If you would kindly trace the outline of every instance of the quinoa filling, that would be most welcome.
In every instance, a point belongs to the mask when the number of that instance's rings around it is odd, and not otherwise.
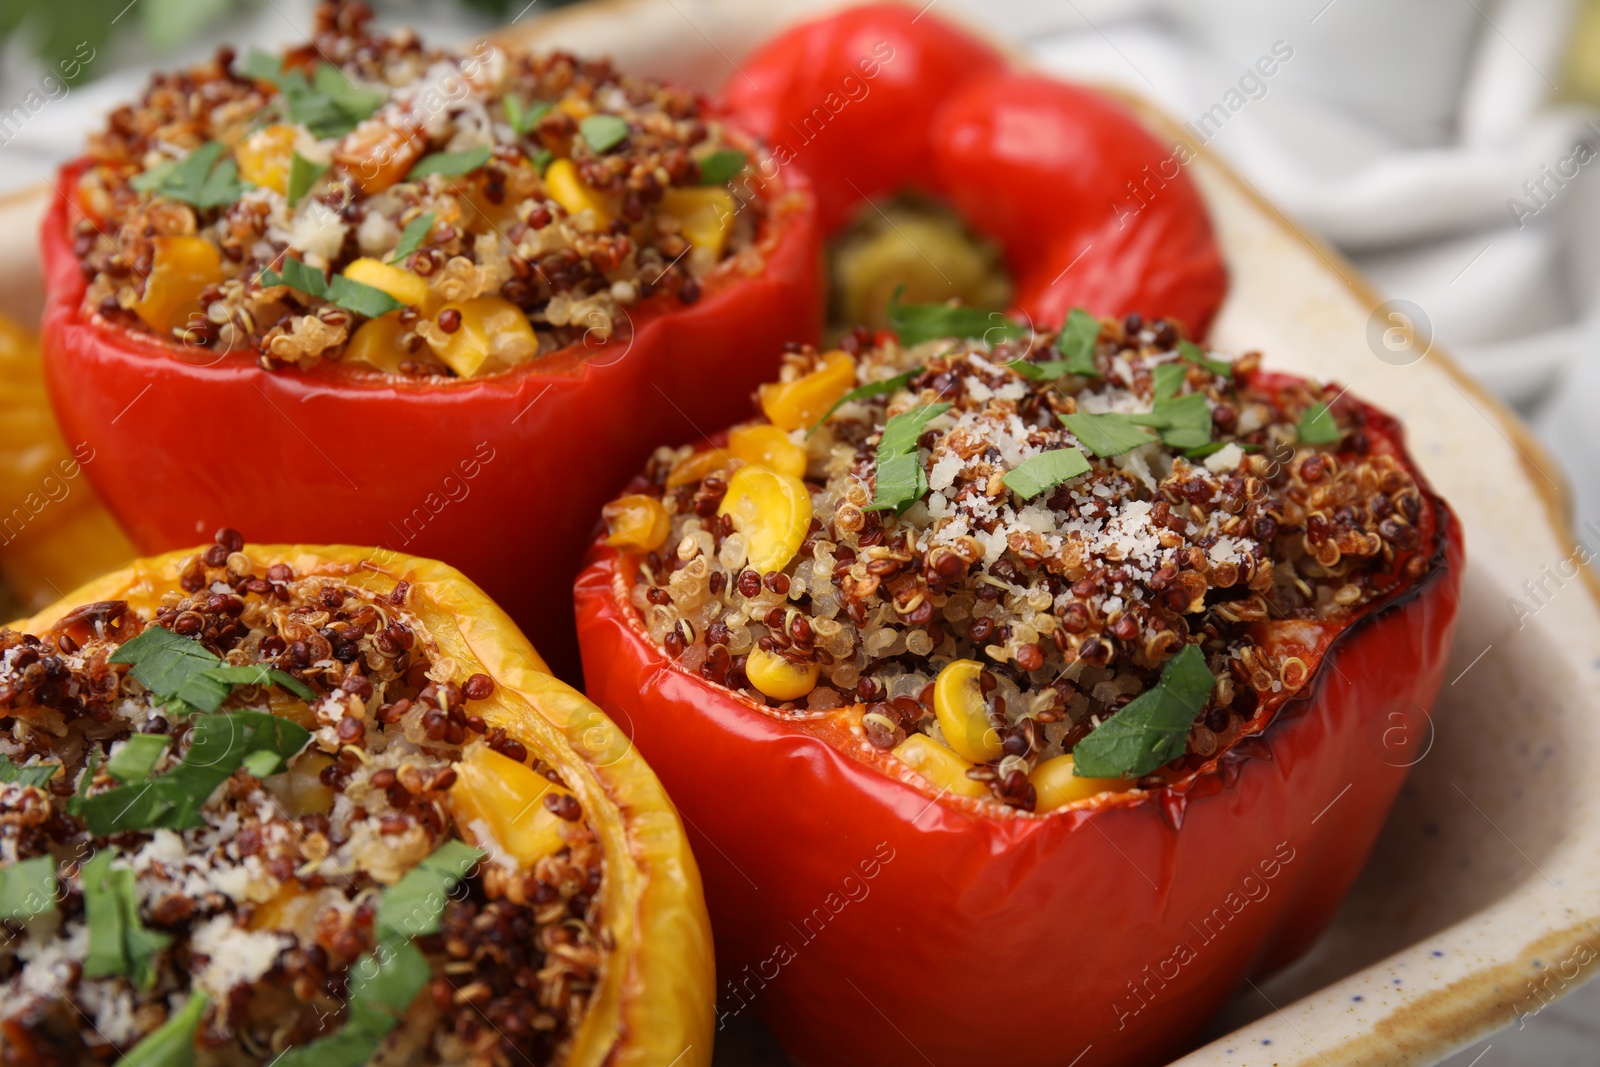
[[[751,273],[761,267],[757,238],[767,203],[743,183],[736,199],[729,184],[749,158],[696,95],[564,53],[516,56],[484,43],[465,53],[427,48],[408,28],[381,34],[369,28],[370,11],[356,3],[324,3],[310,42],[283,55],[222,49],[206,66],[155,76],[139,103],[115,110],[105,131],[93,137],[72,197],[86,215],[73,225],[74,250],[89,280],[84,309],[126,327],[179,341],[198,353],[255,352],[268,369],[334,360],[401,375],[484,376],[577,345],[592,346],[632,330],[628,309],[653,297],[691,305],[718,266]]]
[[[1256,352],[1229,360],[1188,343],[1168,321],[1096,321],[1076,310],[1061,335],[1033,335],[993,315],[988,341],[941,338],[904,346],[891,334],[856,330],[833,352],[798,347],[760,398],[767,421],[736,428],[714,449],[659,449],[634,491],[606,508],[611,542],[640,556],[630,598],[653,639],[686,670],[796,719],[818,719],[852,707],[854,736],[947,790],[1025,810],[1047,810],[1100,793],[1169,785],[1223,752],[1310,679],[1328,640],[1367,606],[1426,571],[1431,512],[1394,441],[1365,431],[1365,410],[1310,382],[1261,376]]]
[[[149,616],[122,600],[83,605],[42,635],[0,632],[0,1064],[104,1063],[173,1041],[198,1049],[199,1064],[317,1064],[342,1042],[390,1064],[486,1066],[560,1063],[585,1015],[607,945],[599,914],[603,856],[585,813],[554,771],[480,715],[496,698],[494,681],[482,673],[461,678],[418,620],[406,582],[382,596],[276,563],[258,574],[235,532],[223,530]],[[498,811],[520,791],[528,796],[524,816]]]

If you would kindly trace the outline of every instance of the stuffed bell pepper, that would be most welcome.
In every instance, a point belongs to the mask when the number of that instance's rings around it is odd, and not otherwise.
[[[0,1060],[7,1067],[242,1065],[561,1065],[709,1063],[713,982],[709,935],[696,869],[676,815],[651,772],[595,706],[554,678],[512,622],[460,573],[440,563],[346,547],[249,546],[227,529],[208,548],[141,560],[84,587],[38,616],[0,631]]]
[[[1179,1053],[1239,983],[1291,960],[1321,932],[1362,865],[1405,774],[1396,739],[1420,737],[1446,663],[1463,561],[1459,525],[1407,456],[1396,421],[1335,388],[1263,370],[1255,352],[1231,359],[1188,342],[1168,320],[1098,320],[1077,309],[1057,336],[991,328],[987,315],[944,306],[893,308],[899,333],[856,331],[834,351],[798,350],[760,397],[765,417],[694,448],[662,448],[627,494],[605,508],[606,530],[579,582],[579,629],[592,699],[626,721],[696,833],[718,942],[722,1016],[759,1011],[800,1064],[1146,1064]]]
[[[48,381],[66,436],[96,450],[91,479],[142,551],[174,550],[226,521],[260,540],[344,541],[446,559],[512,609],[554,663],[572,658],[568,593],[595,511],[662,439],[697,439],[696,426],[718,426],[777,365],[781,342],[816,330],[815,210],[803,179],[792,173],[752,190],[728,182],[758,160],[756,144],[712,117],[696,95],[566,54],[514,55],[485,44],[454,53],[425,46],[411,31],[377,32],[359,3],[323,5],[311,41],[285,53],[223,49],[208,65],[155,77],[140,100],[116,110],[82,158],[64,168],[42,238],[49,296],[43,331]],[[314,506],[284,507],[288,489]]]
[[[722,91],[729,118],[769,142],[773,168],[800,169],[813,178],[825,231],[837,237],[832,250],[834,313],[842,323],[874,322],[894,285],[904,283],[912,300],[939,301],[955,297],[998,310],[1010,305],[1036,323],[1058,326],[1073,305],[1116,318],[1135,311],[1180,320],[1194,336],[1203,336],[1227,289],[1226,274],[1200,194],[1185,169],[1195,152],[1186,142],[1161,143],[1121,102],[1102,92],[1012,67],[999,52],[919,4],[878,3],[852,7],[794,26],[743,58]]]

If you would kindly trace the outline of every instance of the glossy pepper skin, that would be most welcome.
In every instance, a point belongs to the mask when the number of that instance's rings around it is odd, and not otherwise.
[[[43,225],[42,244],[48,298],[42,330],[46,380],[66,439],[86,442],[98,456],[89,478],[140,550],[154,553],[187,545],[223,524],[240,529],[250,541],[337,541],[438,558],[460,568],[512,610],[561,675],[575,676],[577,658],[571,623],[570,588],[600,507],[659,443],[694,439],[746,408],[755,385],[773,376],[784,341],[814,336],[818,327],[818,246],[814,202],[804,176],[790,173],[769,188],[773,207],[758,241],[764,267],[748,274],[730,259],[704,280],[702,297],[691,306],[662,295],[630,308],[633,339],[577,346],[484,379],[400,379],[326,361],[313,369],[262,370],[252,352],[221,353],[135,333],[83,312],[86,283],[70,245],[74,206],[58,195]],[[65,168],[57,188],[72,190],[80,164]]]
[[[1409,766],[1426,747],[1429,711],[1442,683],[1458,602],[1464,551],[1458,522],[1418,476],[1426,507],[1418,528],[1427,569],[1338,628],[1283,623],[1262,633],[1323,651],[1319,667],[1293,698],[1263,699],[1249,735],[1170,788],[1109,794],[1043,815],[1002,810],[986,802],[938,794],[902,764],[866,743],[856,707],[790,721],[680,668],[654,644],[627,595],[640,561],[598,543],[577,586],[580,637],[595,702],[626,724],[683,811],[702,862],[717,936],[720,1013],[759,1011],[796,1061],[809,1066],[980,1063],[1009,1067],[1155,1064],[1182,1052],[1238,985],[1295,959],[1327,925],[1366,858]],[[1347,398],[1342,409],[1361,421],[1372,450],[1403,456],[1400,427],[1389,417]]]
[[[131,560],[135,550],[83,477],[84,469],[98,457],[91,447],[81,440],[69,448],[56,424],[43,383],[38,343],[30,332],[0,316],[0,464],[0,573],[23,607],[32,611],[56,600],[63,592]]]
[[[614,724],[585,697],[550,674],[543,660],[506,614],[486,594],[456,569],[432,561],[355,546],[249,545],[244,549],[259,574],[278,561],[289,564],[297,576],[323,575],[386,595],[401,580],[411,583],[408,603],[437,644],[439,657],[453,659],[461,678],[481,671],[496,681],[495,696],[481,712],[490,727],[500,726],[559,772],[588,815],[604,852],[603,921],[615,947],[563,1067],[657,1067],[670,1063],[707,1067],[711,1058],[714,980],[710,933],[698,871],[678,817],[655,775]],[[178,590],[181,571],[199,548],[143,559],[81,587],[31,619],[11,624],[24,632],[42,633],[73,608],[96,601],[125,600],[134,608],[153,611],[167,592]]]
[[[917,6],[891,3],[855,7],[790,28],[744,59],[722,90],[730,118],[769,142],[780,162],[787,156],[816,183],[825,232],[836,231],[867,199],[914,187],[949,202],[973,227],[1001,241],[1017,284],[1015,312],[1047,326],[1056,327],[1075,305],[1105,318],[1133,313],[1181,320],[1191,336],[1203,337],[1227,290],[1227,276],[1200,194],[1183,169],[1191,149],[1159,142],[1123,104],[1101,92],[1010,68],[995,49]]]

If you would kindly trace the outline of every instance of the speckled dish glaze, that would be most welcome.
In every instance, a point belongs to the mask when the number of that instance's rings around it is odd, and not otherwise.
[[[1186,1067],[1272,1067],[1434,1063],[1495,1030],[1523,1022],[1594,975],[1600,962],[1600,778],[1591,773],[1585,756],[1600,747],[1600,585],[1583,562],[1600,549],[1600,530],[1573,531],[1557,466],[1513,415],[1464,376],[1447,354],[1410,330],[1348,264],[1266,203],[1249,183],[1201,149],[1188,165],[1207,198],[1232,277],[1232,289],[1209,339],[1216,348],[1263,351],[1274,368],[1338,381],[1406,422],[1412,454],[1464,523],[1469,556],[1453,661],[1429,730],[1374,735],[1374,758],[1411,765],[1413,770],[1369,864],[1329,933],[1298,964],[1242,990],[1211,1028],[1211,1041],[1179,1061]],[[710,89],[735,72],[740,56],[791,21],[840,5],[808,0],[599,0],[506,29],[507,43],[609,54],[634,71]],[[37,266],[31,241],[16,240],[0,256],[0,312],[27,316],[38,312]],[[32,231],[49,190],[0,201],[0,224],[16,235]],[[1184,136],[1176,123],[1130,100],[1158,135],[1177,144]],[[730,1063],[782,1062],[745,1053],[748,1031]]]

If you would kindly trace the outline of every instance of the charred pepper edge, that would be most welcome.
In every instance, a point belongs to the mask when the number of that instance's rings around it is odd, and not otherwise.
[[[832,710],[787,712],[754,701],[741,691],[720,686],[684,669],[655,642],[630,596],[642,557],[624,554],[604,543],[604,531],[594,544],[585,565],[585,574],[598,565],[609,571],[610,597],[634,638],[662,661],[662,669],[674,670],[748,710],[753,711],[880,773],[918,793],[971,815],[1039,820],[1061,815],[1077,820],[1108,809],[1131,810],[1158,803],[1168,818],[1181,820],[1181,810],[1189,798],[1228,788],[1247,761],[1272,761],[1270,744],[1279,722],[1295,720],[1314,704],[1327,673],[1337,674],[1336,659],[1341,645],[1374,619],[1405,607],[1451,577],[1451,556],[1460,556],[1461,526],[1450,507],[1432,488],[1404,447],[1404,430],[1399,421],[1367,403],[1348,396],[1341,402],[1341,411],[1362,410],[1392,443],[1397,460],[1413,478],[1421,496],[1431,507],[1433,549],[1425,555],[1426,571],[1362,605],[1321,648],[1315,671],[1302,687],[1263,699],[1237,739],[1178,780],[1159,787],[1102,794],[1043,813],[1012,808],[988,798],[965,798],[930,789],[925,779],[884,751],[860,749],[849,734],[833,728],[825,732],[840,739],[837,744],[815,726],[860,711],[867,706],[857,701]],[[1269,388],[1295,380],[1286,374],[1266,373],[1258,384]]]
[[[469,674],[473,665],[495,679],[498,691],[521,706],[500,703],[484,719],[509,731],[558,770],[583,807],[603,848],[605,867],[601,910],[614,945],[602,961],[599,981],[565,1067],[639,1067],[677,1060],[685,1067],[709,1065],[714,1021],[714,984],[710,931],[698,871],[675,808],[631,742],[610,762],[593,762],[583,754],[588,735],[598,728],[622,735],[597,706],[554,677],[508,616],[459,571],[438,562],[352,546],[248,544],[244,550],[256,563],[287,562],[300,576],[323,575],[368,588],[382,581],[384,593],[400,579],[411,583],[413,610],[439,648]],[[81,603],[124,598],[136,607],[154,603],[165,589],[175,588],[183,566],[205,545],[141,559],[85,585],[35,615],[10,624],[21,632],[44,632]]]

